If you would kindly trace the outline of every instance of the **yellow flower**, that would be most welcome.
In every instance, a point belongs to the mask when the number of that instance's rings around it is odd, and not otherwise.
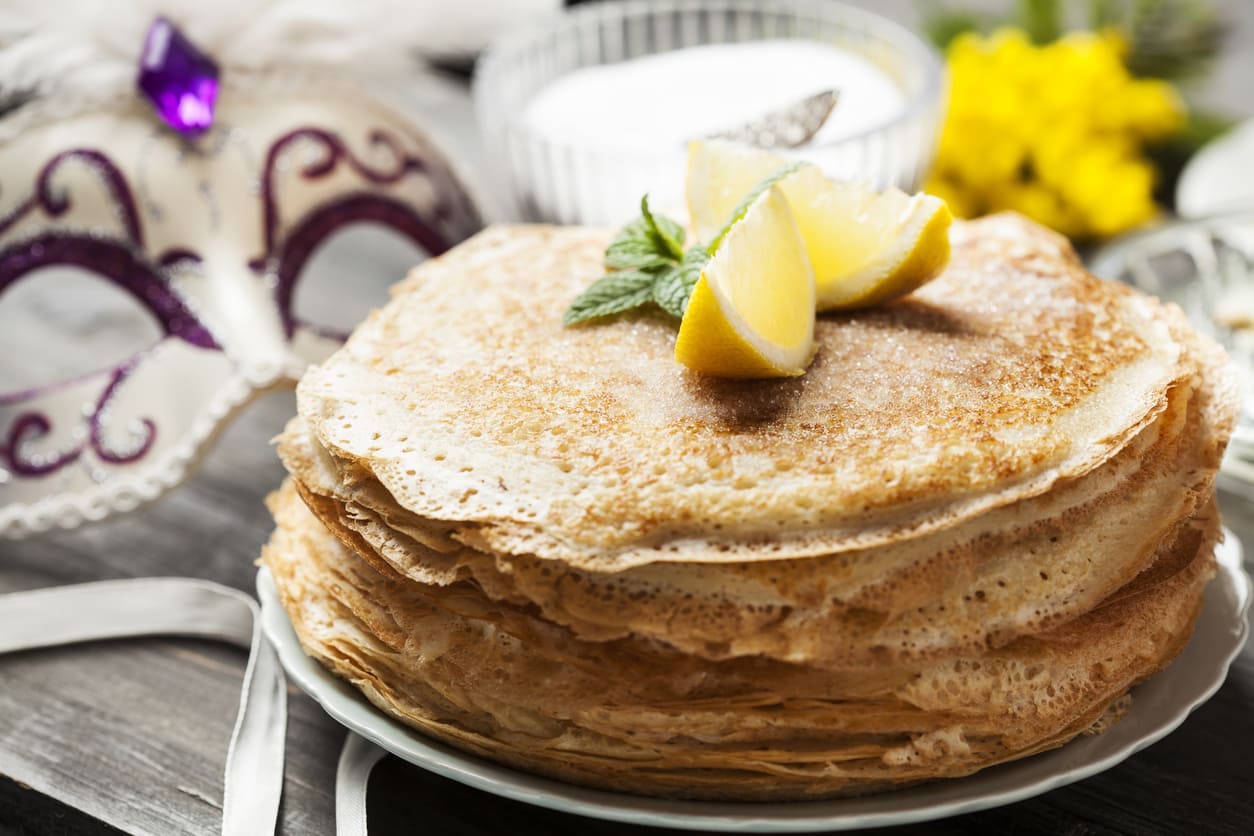
[[[958,37],[949,48],[950,103],[929,188],[947,200],[957,215],[970,216],[1006,209],[1018,210],[1064,233],[1080,239],[1113,235],[1151,219],[1157,210],[1153,202],[1154,171],[1143,156],[1143,144],[1179,131],[1185,118],[1184,105],[1169,83],[1132,78],[1123,63],[1128,43],[1118,32],[1073,33],[1045,46],[1034,46],[1023,32],[1009,28],[985,37],[969,34]]]

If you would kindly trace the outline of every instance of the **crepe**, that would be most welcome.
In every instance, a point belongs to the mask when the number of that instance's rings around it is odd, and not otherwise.
[[[464,548],[442,553],[405,534],[404,511],[387,505],[384,492],[347,489],[315,449],[316,442],[295,423],[281,444],[286,464],[299,477],[298,487],[326,525],[378,567],[381,563],[421,583],[444,585],[469,579],[496,600],[538,606],[546,617],[589,639],[607,640],[632,634],[652,637],[710,659],[760,653],[827,666],[862,664],[874,659],[924,657],[1006,643],[1015,637],[1086,612],[1139,572],[1170,527],[1208,498],[1218,454],[1199,429],[1214,405],[1204,394],[1175,393],[1172,408],[1142,433],[1145,437],[1094,472],[1091,477],[1032,500],[906,543],[812,558],[722,565],[715,584],[705,563],[687,566],[669,562],[607,574],[574,569],[530,556],[491,555]]]
[[[1164,666],[1188,640],[1213,563],[1211,554],[1218,530],[1212,507],[1160,551],[1158,565],[1080,619],[987,653],[955,657],[919,668],[883,666],[837,673],[759,658],[707,662],[644,639],[589,643],[523,609],[493,604],[471,585],[458,584],[432,596],[429,588],[378,572],[320,526],[289,485],[271,500],[278,527],[263,555],[305,650],[356,686],[385,713],[459,748],[535,772],[611,790],[703,799],[782,800],[865,793],[973,771],[1060,745],[1077,734],[1102,729],[1121,715],[1129,687]]]
[[[523,768],[595,786],[676,797],[758,800],[857,794],[959,775],[1055,746],[1118,721],[1132,685],[1169,663],[1191,633],[1220,532],[1212,483],[1236,415],[1235,377],[1220,349],[1190,329],[1178,309],[1086,274],[1064,240],[1014,215],[955,225],[953,259],[943,275],[918,293],[875,310],[820,319],[816,362],[802,379],[750,383],[706,380],[673,363],[673,323],[646,315],[566,330],[557,315],[597,272],[607,233],[577,228],[497,227],[416,270],[331,359],[301,380],[297,415],[278,442],[292,479],[272,501],[278,527],[263,556],[305,649],[395,717],[456,746]]]
[[[392,303],[368,318],[335,356],[307,373],[298,387],[299,412],[330,452],[367,469],[401,505],[420,517],[447,523],[456,540],[489,553],[530,554],[590,570],[615,571],[655,562],[727,562],[827,554],[901,540],[1045,492],[1061,479],[1083,474],[1113,455],[1166,408],[1166,389],[1186,375],[1181,344],[1189,329],[1180,312],[1125,287],[1088,276],[1058,237],[1011,216],[958,228],[951,265],[940,278],[905,300],[851,316],[821,318],[815,330],[818,353],[806,375],[785,381],[724,381],[688,372],[672,360],[674,325],[659,315],[582,328],[562,328],[559,313],[599,273],[606,232],[573,228],[497,227],[419,268],[394,290]]]

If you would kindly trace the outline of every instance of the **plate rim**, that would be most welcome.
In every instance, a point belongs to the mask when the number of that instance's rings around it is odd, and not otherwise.
[[[1217,576],[1208,584],[1203,612],[1227,602],[1231,621],[1225,651],[1211,660],[1212,676],[1181,690],[1172,713],[1143,733],[1090,760],[1072,763],[1078,747],[1099,748],[1119,726],[1100,736],[1073,741],[1057,749],[989,768],[965,777],[864,797],[793,802],[714,802],[665,799],[593,789],[517,770],[461,751],[422,735],[374,706],[355,687],[336,677],[305,653],[281,604],[270,571],[261,565],[255,581],[262,612],[262,628],[289,677],[335,721],[392,754],[427,771],[492,794],[560,812],[625,823],[680,829],[767,833],[825,831],[881,827],[935,820],[1019,802],[1106,771],[1174,731],[1225,683],[1228,670],[1248,639],[1252,581],[1243,566],[1243,549],[1238,537],[1225,527],[1223,541],[1216,547]],[[923,803],[883,810],[841,812],[839,808],[881,799],[910,800],[923,793]],[[1009,786],[982,794],[971,787],[991,777],[1001,777]],[[1032,779],[1031,771],[1049,757],[1059,762],[1054,771]],[[1163,680],[1178,665],[1174,663],[1138,689]],[[1198,645],[1196,632],[1176,661]],[[1013,771],[1027,771],[1027,781],[1014,782]],[[946,791],[960,787],[959,797],[946,799]],[[930,802],[925,799],[929,791],[941,797]],[[964,797],[960,789],[973,789]]]

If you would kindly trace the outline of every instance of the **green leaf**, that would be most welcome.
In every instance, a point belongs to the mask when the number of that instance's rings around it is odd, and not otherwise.
[[[783,166],[758,183],[734,209],[720,231],[706,248],[709,255],[713,255],[728,233],[735,224],[744,217],[749,208],[761,195],[778,182],[802,168],[807,163],[795,162]]]
[[[605,253],[604,266],[609,269],[649,269],[670,266],[675,260],[668,251],[659,247],[659,240],[642,217],[626,225],[609,245]]]
[[[1115,25],[1118,20],[1117,0],[1089,0],[1089,28],[1096,32],[1104,28]]]
[[[703,247],[697,246],[687,251],[681,264],[660,274],[652,289],[653,300],[665,311],[678,318],[682,318],[694,288],[710,256]]]
[[[659,253],[669,256],[673,261],[681,261],[684,254],[683,245],[685,237],[685,232],[679,223],[662,215],[653,215],[648,205],[648,198],[647,194],[642,197],[641,204],[642,219],[646,225],[658,246]]]
[[[628,270],[609,274],[599,279],[571,303],[563,318],[563,324],[567,326],[623,312],[652,302],[652,289],[657,277],[655,274],[637,270]]]
[[[676,317],[682,318],[690,291],[686,293],[682,281],[680,267],[674,266],[664,271],[660,272],[651,288],[651,299],[669,314]]]
[[[1059,0],[1019,0],[1019,16],[1021,25],[1034,43],[1039,45],[1050,43],[1058,39],[1062,33]]]
[[[573,302],[564,315],[563,322],[567,326],[619,313],[652,303],[680,318],[708,256],[704,248],[696,247],[684,252],[685,231],[677,221],[651,211],[646,194],[641,201],[641,216],[623,227],[607,248],[604,258],[604,266],[612,272],[599,279]]]
[[[932,43],[942,50],[947,49],[951,42],[959,36],[968,32],[982,32],[984,27],[982,21],[976,14],[955,12],[936,16],[928,19],[925,24],[925,32]]]
[[[612,254],[607,251],[604,267],[611,270],[631,269],[648,271],[672,267],[674,263],[673,259],[645,252],[634,253],[624,250]]]
[[[1005,21],[993,15],[965,9],[959,10],[952,10],[941,7],[938,2],[931,2],[925,13],[923,28],[928,37],[939,49],[944,50],[959,36],[968,32],[985,33],[1000,25],[1004,25]]]
[[[1225,26],[1210,3],[1203,0],[1136,0],[1121,27],[1130,35],[1131,49],[1126,61],[1129,70],[1136,76],[1168,79],[1177,82],[1190,81],[1208,72],[1222,49],[1225,38],[1231,29]]]

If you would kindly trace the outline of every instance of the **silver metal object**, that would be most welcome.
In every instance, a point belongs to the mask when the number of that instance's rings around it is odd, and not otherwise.
[[[1180,306],[1196,328],[1223,345],[1239,369],[1241,389],[1241,413],[1222,471],[1227,483],[1240,482],[1247,491],[1254,490],[1254,211],[1172,223],[1113,243],[1097,252],[1090,261],[1091,270],[1099,276],[1119,280]]]
[[[838,103],[839,90],[825,90],[768,113],[754,120],[712,135],[706,138],[732,141],[767,149],[776,148],[795,148],[808,144],[822,128]]]

